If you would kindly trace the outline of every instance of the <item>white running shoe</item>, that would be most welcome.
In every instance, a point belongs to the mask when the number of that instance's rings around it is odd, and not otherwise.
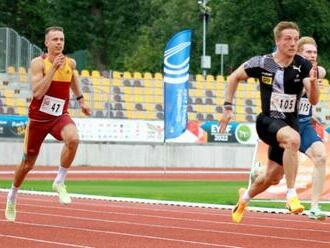
[[[5,216],[8,221],[14,222],[16,219],[16,201],[12,201],[8,200],[7,201],[5,212]]]
[[[70,204],[72,202],[70,197],[66,189],[66,187],[64,183],[60,183],[60,184],[53,183],[53,190],[57,192],[59,197],[59,202],[62,204]]]
[[[327,216],[326,215],[325,213],[320,210],[322,209],[316,208],[312,208],[309,213],[308,217],[311,219],[317,220],[321,220],[321,221],[325,220]]]

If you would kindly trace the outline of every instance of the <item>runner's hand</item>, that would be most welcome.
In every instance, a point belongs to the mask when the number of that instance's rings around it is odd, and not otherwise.
[[[224,133],[226,132],[226,128],[229,122],[232,118],[233,116],[233,110],[231,109],[225,109],[221,118],[219,125],[219,131],[220,133]]]
[[[314,65],[313,66],[309,74],[310,82],[315,83],[317,82],[318,66],[316,62],[312,64]]]
[[[91,110],[89,106],[83,102],[79,104],[81,105],[80,106],[82,110],[82,111],[85,115],[90,116],[91,114]]]
[[[65,56],[62,54],[57,55],[54,59],[54,60],[52,64],[55,70],[56,70],[63,66],[65,61]]]

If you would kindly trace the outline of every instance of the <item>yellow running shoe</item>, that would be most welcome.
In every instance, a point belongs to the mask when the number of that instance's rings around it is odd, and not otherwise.
[[[14,222],[16,219],[16,201],[13,201],[7,200],[6,208],[5,212],[5,216],[8,221]]]
[[[240,223],[242,221],[246,207],[247,207],[248,203],[242,201],[241,198],[245,192],[247,190],[244,188],[240,188],[239,191],[239,198],[238,202],[232,211],[232,221],[236,223]]]
[[[53,183],[53,190],[57,192],[59,197],[59,200],[61,204],[69,204],[71,203],[71,199],[66,189],[66,185],[65,187],[64,183],[60,183],[60,184]]]
[[[286,206],[286,207],[291,213],[296,214],[302,213],[304,211],[304,207],[300,202],[297,196],[295,196],[291,198],[287,201]]]

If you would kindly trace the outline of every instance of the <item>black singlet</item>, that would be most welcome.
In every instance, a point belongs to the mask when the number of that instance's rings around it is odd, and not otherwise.
[[[288,123],[291,123],[297,119],[299,98],[301,97],[303,86],[303,79],[309,76],[309,73],[312,67],[311,62],[296,54],[292,63],[288,66],[283,68],[274,61],[273,53],[261,56],[257,56],[250,59],[243,65],[246,73],[250,77],[258,78],[260,83],[261,104],[262,112],[265,115],[277,119],[281,119]]]

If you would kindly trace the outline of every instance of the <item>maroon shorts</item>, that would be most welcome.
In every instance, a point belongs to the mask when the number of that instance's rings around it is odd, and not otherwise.
[[[30,119],[27,125],[25,133],[24,144],[24,153],[30,155],[38,155],[41,146],[47,134],[51,134],[55,138],[58,140],[62,140],[61,133],[62,129],[69,124],[75,124],[73,120],[72,120],[70,116],[65,114],[60,116],[54,120],[43,122],[32,120]]]

